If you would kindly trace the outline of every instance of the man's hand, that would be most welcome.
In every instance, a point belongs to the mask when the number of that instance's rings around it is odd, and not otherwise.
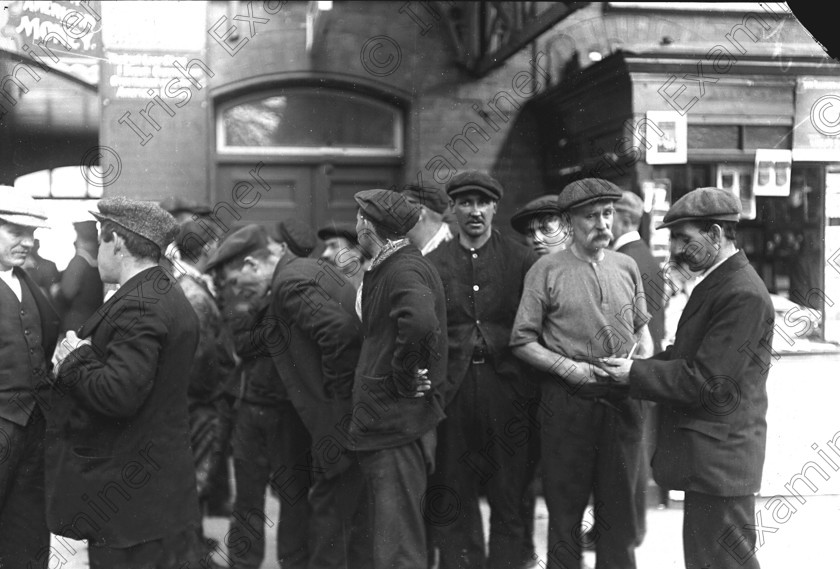
[[[608,377],[617,382],[622,383],[629,383],[629,375],[633,360],[626,358],[618,358],[608,357],[601,360],[602,366],[599,368],[601,373],[595,372],[602,377]]]
[[[419,397],[423,397],[425,393],[431,390],[431,381],[428,377],[428,369],[419,369],[414,372],[414,393],[410,397],[418,398]]]
[[[91,345],[91,341],[88,339],[79,339],[74,330],[69,330],[66,334],[65,338],[59,343],[55,350],[52,360],[54,368],[54,373],[57,377],[61,366],[68,356],[82,345]]]

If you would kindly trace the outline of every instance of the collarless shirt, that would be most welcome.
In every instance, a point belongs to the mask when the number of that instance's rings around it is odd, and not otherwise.
[[[19,301],[22,301],[22,294],[21,285],[17,275],[14,274],[13,269],[9,269],[4,271],[0,270],[0,278],[14,293]]]

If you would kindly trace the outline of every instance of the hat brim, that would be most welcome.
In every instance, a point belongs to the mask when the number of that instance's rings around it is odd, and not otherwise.
[[[724,221],[737,222],[741,219],[739,214],[728,214],[716,216],[683,217],[664,222],[656,226],[657,230],[671,227],[679,223],[697,221]]]
[[[526,212],[521,212],[513,215],[510,221],[512,228],[520,234],[527,235],[528,231],[528,227],[533,219],[537,217],[551,215],[559,216],[563,213],[557,208],[551,208],[546,207]]]
[[[572,204],[566,206],[562,208],[562,212],[566,213],[571,211],[577,208],[597,202],[604,201],[617,202],[620,198],[620,196],[601,195],[603,196],[596,196],[590,197]]]
[[[9,214],[0,212],[0,220],[9,223],[26,227],[41,228],[47,228],[51,226],[46,223],[46,218],[23,214]]]
[[[451,198],[467,193],[479,193],[495,201],[499,201],[501,197],[492,191],[482,186],[474,185],[466,185],[451,190],[446,194]]]

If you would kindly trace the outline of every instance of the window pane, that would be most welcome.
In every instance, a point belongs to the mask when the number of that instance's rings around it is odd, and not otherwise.
[[[765,149],[771,148],[788,149],[792,149],[791,134],[791,128],[784,126],[744,126],[744,150]]]
[[[736,125],[689,125],[687,130],[688,148],[693,149],[739,149],[739,127]]]
[[[322,148],[371,148],[393,150],[399,149],[396,138],[399,114],[397,110],[379,102],[363,99],[354,94],[306,89],[286,89],[267,97],[239,104],[222,111],[222,125],[226,146],[241,147],[299,147]]]

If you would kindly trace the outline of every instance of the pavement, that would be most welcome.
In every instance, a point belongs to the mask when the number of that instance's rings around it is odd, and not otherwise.
[[[757,512],[762,512],[757,553],[762,569],[786,569],[808,567],[837,567],[837,539],[836,525],[840,517],[840,495],[802,496],[803,503],[788,497],[789,508],[780,507],[780,501],[765,497],[758,497],[756,506]],[[637,550],[637,569],[683,569],[681,533],[682,523],[682,503],[673,499],[667,508],[650,507],[647,513],[648,533],[643,543]],[[53,541],[53,560],[49,566],[67,569],[89,568],[85,543],[68,540],[59,542]],[[538,498],[535,531],[537,550],[537,567],[545,567],[548,514],[543,500]],[[229,525],[225,518],[205,518],[205,534],[222,542]],[[261,569],[280,569],[275,557],[276,530],[266,528],[267,542],[266,559]],[[278,520],[279,505],[275,497],[269,497],[266,512],[269,522]],[[586,551],[582,567],[589,569],[595,566],[595,553]],[[489,518],[489,506],[483,501],[482,509],[486,531]],[[223,566],[227,566],[223,553],[216,553],[215,560]]]

